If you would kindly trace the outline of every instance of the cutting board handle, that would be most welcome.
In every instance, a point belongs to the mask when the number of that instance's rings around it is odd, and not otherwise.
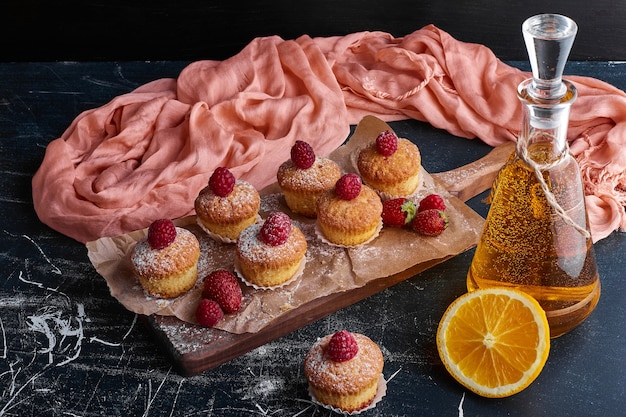
[[[483,157],[471,163],[452,170],[440,173],[430,174],[434,177],[445,184],[446,189],[452,194],[464,202],[490,188],[498,172],[515,149],[515,142],[506,142],[496,147]]]

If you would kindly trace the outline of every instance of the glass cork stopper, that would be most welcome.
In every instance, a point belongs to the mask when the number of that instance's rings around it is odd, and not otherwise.
[[[562,82],[562,74],[577,32],[578,26],[571,18],[556,14],[541,14],[527,19],[521,27],[533,74],[533,79],[528,92],[534,99],[543,100],[557,100],[566,94],[567,87]]]

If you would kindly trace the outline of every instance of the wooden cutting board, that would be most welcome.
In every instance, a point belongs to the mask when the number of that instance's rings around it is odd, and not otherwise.
[[[257,332],[251,333],[235,334],[216,329],[209,329],[185,322],[175,317],[155,315],[144,316],[147,324],[154,332],[158,340],[167,351],[177,371],[184,376],[196,375],[244,354],[254,349],[324,317],[338,310],[353,304],[413,276],[450,258],[446,257],[418,264],[409,269],[397,274],[371,281],[363,287],[318,298],[286,313]],[[484,157],[472,163],[454,170],[431,175],[445,186],[448,191],[463,202],[489,189],[498,171],[514,149],[514,143],[506,143],[495,148]]]

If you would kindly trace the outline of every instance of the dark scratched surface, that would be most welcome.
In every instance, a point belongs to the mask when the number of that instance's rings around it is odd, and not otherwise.
[[[363,416],[621,416],[626,408],[626,384],[623,372],[626,365],[626,233],[615,233],[595,244],[602,285],[601,301],[589,319],[569,334],[552,341],[550,356],[542,373],[530,387],[513,397],[490,401],[467,392],[446,373],[436,352],[435,333],[441,315],[452,300],[465,292],[465,275],[472,257],[471,250],[366,299],[197,376],[184,377],[177,374],[167,354],[141,318],[128,311],[111,296],[105,282],[90,264],[85,246],[58,233],[39,222],[32,205],[30,180],[41,162],[47,143],[58,137],[79,112],[105,104],[114,97],[160,77],[176,77],[186,62],[158,62],[44,63],[5,63],[0,65],[0,416],[329,416],[331,412],[310,403],[302,368],[303,356],[317,337],[345,328],[366,334],[380,345],[384,355],[388,392],[378,406]],[[480,141],[457,138],[415,120],[391,123],[396,132],[419,143],[426,169],[433,174],[470,163],[492,149]],[[626,89],[626,64],[610,62],[574,62],[569,65],[567,73],[594,76]],[[467,203],[483,217],[488,212],[479,195]]]

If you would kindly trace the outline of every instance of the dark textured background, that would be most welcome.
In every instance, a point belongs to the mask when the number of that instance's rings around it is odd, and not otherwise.
[[[85,60],[176,60],[223,59],[236,53],[255,37],[275,35],[290,39],[306,34],[313,36],[343,35],[352,32],[382,30],[397,36],[403,36],[431,23],[448,32],[458,39],[487,45],[503,60],[526,60],[520,29],[522,21],[531,15],[548,12],[565,14],[577,21],[580,31],[571,55],[574,60],[626,60],[626,4],[616,0],[583,1],[579,0],[507,0],[298,0],[242,0],[238,1],[184,0],[171,1],[155,0],[89,0],[81,1],[7,0],[0,9],[0,35],[3,40],[0,61]]]
[[[249,416],[330,417],[332,413],[310,404],[302,369],[304,355],[316,338],[343,328],[366,334],[381,346],[385,359],[384,374],[388,381],[388,394],[376,408],[362,417],[471,416],[516,416],[539,417],[571,416],[604,417],[621,415],[626,406],[626,384],[623,376],[626,354],[626,279],[626,233],[615,233],[595,245],[603,289],[600,303],[589,319],[572,332],[553,341],[549,359],[539,378],[524,392],[503,400],[487,400],[468,393],[447,374],[438,357],[434,338],[439,319],[451,301],[466,291],[465,276],[473,255],[471,250],[360,302],[339,311],[195,377],[180,377],[167,350],[140,317],[128,311],[110,295],[106,283],[88,261],[86,247],[40,224],[32,207],[30,180],[42,160],[46,145],[60,134],[79,112],[102,104],[155,78],[176,76],[185,63],[159,62],[55,63],[0,63],[0,416],[183,416],[236,417]],[[473,161],[491,150],[481,141],[456,138],[425,123],[408,120],[391,124],[397,132],[419,144],[426,170],[435,174]],[[601,63],[571,63],[567,73],[596,76],[626,89],[625,64]],[[481,200],[484,194],[468,202],[478,213],[485,215],[488,207]]]

